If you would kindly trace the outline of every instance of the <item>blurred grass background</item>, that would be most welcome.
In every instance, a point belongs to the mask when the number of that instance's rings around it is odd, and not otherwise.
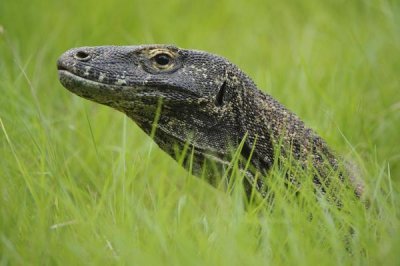
[[[400,242],[398,196],[400,181],[400,153],[399,142],[400,120],[400,5],[398,1],[379,0],[335,1],[157,1],[55,1],[0,0],[0,13],[0,264],[47,264],[222,265],[278,265],[285,264],[308,265],[378,265],[399,265]],[[205,50],[227,57],[252,77],[260,87],[295,112],[322,135],[334,149],[360,163],[374,204],[369,210],[338,214],[356,230],[356,236],[351,240],[353,252],[337,235],[346,235],[328,219],[320,223],[310,222],[307,214],[297,206],[283,205],[273,212],[262,215],[244,211],[240,197],[217,190],[191,176],[165,154],[135,125],[120,113],[74,96],[59,85],[55,63],[59,55],[69,48],[80,46],[142,44],[144,43],[170,43],[186,48]]]

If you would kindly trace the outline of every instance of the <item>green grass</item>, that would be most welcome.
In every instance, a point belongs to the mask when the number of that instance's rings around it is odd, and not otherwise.
[[[0,5],[0,90],[0,265],[60,265],[110,264],[137,265],[400,265],[400,210],[399,206],[400,170],[399,134],[400,130],[400,6],[398,1],[374,0],[366,1],[163,1],[21,1],[1,0]],[[350,197],[345,197],[346,209],[338,211],[322,202],[315,202],[311,192],[298,199],[282,188],[278,170],[270,176],[275,193],[275,205],[262,208],[244,205],[239,186],[231,194],[212,187],[202,180],[190,175],[156,146],[136,125],[120,113],[74,96],[59,84],[55,64],[59,54],[72,47],[89,45],[142,43],[172,43],[182,47],[200,49],[223,55],[238,65],[254,79],[258,85],[294,111],[322,135],[337,152],[359,163],[372,204],[368,210]]]

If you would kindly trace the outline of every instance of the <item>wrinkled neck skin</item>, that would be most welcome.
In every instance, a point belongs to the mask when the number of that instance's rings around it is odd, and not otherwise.
[[[178,160],[184,151],[183,166],[197,176],[204,175],[212,185],[217,186],[230,180],[221,180],[225,172],[230,169],[230,164],[239,145],[243,141],[243,146],[240,151],[239,161],[238,165],[245,175],[244,182],[246,192],[249,196],[253,187],[257,188],[264,196],[266,191],[261,191],[263,184],[262,179],[255,181],[256,174],[266,174],[273,163],[273,148],[269,134],[263,135],[260,131],[248,130],[249,126],[245,124],[260,114],[258,100],[253,102],[244,100],[258,91],[253,82],[240,70],[229,63],[220,86],[224,86],[224,105],[215,106],[216,96],[197,97],[189,94],[170,96],[174,93],[183,93],[173,91],[165,92],[163,88],[153,89],[146,88],[140,93],[132,94],[132,97],[125,96],[113,107],[124,113],[138,124],[145,133],[153,136],[153,140],[174,159]],[[252,166],[245,170],[244,166],[249,158]],[[254,116],[244,115],[243,110]],[[229,177],[229,173],[224,175]]]
[[[210,160],[210,162],[216,164],[218,169],[225,169],[230,162],[232,153],[242,136],[239,130],[237,119],[237,114],[228,108],[222,112],[216,109],[213,103],[213,99],[205,98],[197,98],[186,95],[186,100],[177,100],[166,97],[148,97],[136,95],[133,99],[118,106],[118,110],[124,113],[138,124],[146,134],[153,135],[153,140],[166,152],[175,159],[180,158],[182,151],[186,148],[185,160],[183,164],[187,169],[192,163],[192,171],[197,175],[201,175],[202,168],[205,160]]]

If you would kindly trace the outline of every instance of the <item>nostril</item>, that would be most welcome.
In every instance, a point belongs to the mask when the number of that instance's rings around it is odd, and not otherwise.
[[[82,61],[86,61],[90,59],[90,54],[84,51],[78,51],[74,56],[75,59]]]

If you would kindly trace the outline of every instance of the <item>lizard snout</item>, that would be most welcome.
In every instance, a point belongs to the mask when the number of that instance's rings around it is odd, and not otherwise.
[[[61,55],[57,62],[57,69],[60,70],[64,70],[71,71],[73,67],[74,66],[79,62],[86,62],[93,58],[93,51],[91,51],[90,47],[83,47],[79,48],[76,48],[68,50],[68,51]]]

